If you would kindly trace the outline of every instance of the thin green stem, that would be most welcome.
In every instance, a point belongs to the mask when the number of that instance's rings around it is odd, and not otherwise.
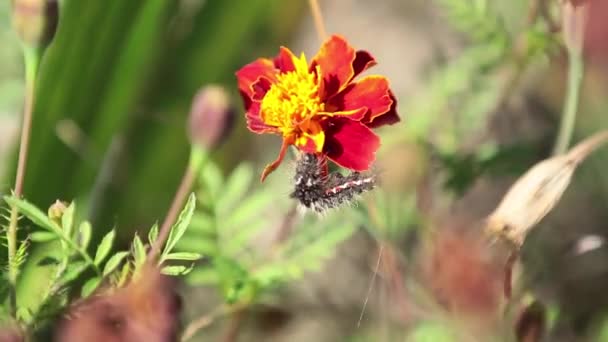
[[[22,195],[25,176],[27,156],[28,152],[31,128],[32,114],[34,102],[36,76],[40,58],[39,49],[28,47],[24,47],[25,81],[25,88],[23,118],[17,167],[14,191],[14,195],[19,199]],[[9,226],[7,230],[8,254],[8,271],[10,291],[9,298],[9,311],[14,318],[16,311],[16,285],[18,274],[18,269],[15,260],[17,249],[17,235],[18,213],[17,207],[12,206],[11,211]]]
[[[568,78],[567,91],[566,98],[561,120],[560,127],[553,152],[554,155],[562,154],[566,152],[570,144],[574,131],[580,93],[584,72],[584,61],[580,52],[573,49],[569,49],[568,59],[569,57]]]
[[[148,254],[147,258],[151,261],[160,255],[161,250],[169,235],[172,227],[191,190],[197,175],[202,166],[205,162],[207,158],[207,152],[203,150],[195,145],[193,145],[191,152],[189,163],[183,176],[177,191],[172,202],[169,210],[160,228],[158,238],[152,246]]]

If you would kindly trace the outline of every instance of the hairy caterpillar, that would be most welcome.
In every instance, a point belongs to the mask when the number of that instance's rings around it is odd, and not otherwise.
[[[289,197],[297,199],[304,208],[313,210],[318,213],[322,213],[329,210],[351,202],[360,194],[373,189],[376,184],[376,177],[372,174],[365,175],[358,172],[354,172],[347,175],[343,175],[337,172],[327,172],[326,161],[313,154],[303,153],[297,161],[294,179],[295,183],[295,188]]]

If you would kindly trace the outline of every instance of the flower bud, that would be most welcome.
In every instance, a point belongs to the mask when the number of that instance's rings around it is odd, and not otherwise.
[[[199,90],[194,99],[191,107],[189,124],[190,136],[192,143],[208,150],[215,148],[221,144],[228,136],[233,126],[235,114],[230,102],[229,96],[223,87],[215,85],[208,85]]]
[[[55,33],[57,27],[59,10],[57,0],[12,0],[12,17],[13,27],[17,34],[24,44],[30,47],[38,47],[42,48],[50,43]]]
[[[588,12],[587,8],[588,6],[581,1],[567,1],[562,4],[562,21],[564,42],[568,50],[578,53],[581,53],[584,40],[584,32],[587,22]]]
[[[67,208],[67,205],[63,202],[59,200],[55,200],[57,201],[51,205],[48,210],[48,217],[53,221],[60,223],[63,215]]]
[[[517,180],[508,191],[498,206],[487,219],[485,230],[489,236],[500,237],[511,243],[517,250],[521,247],[530,230],[546,216],[557,204],[570,183],[577,166],[588,157],[591,153],[604,144],[608,142],[608,131],[601,131],[579,143],[566,153],[546,159],[536,164]]]

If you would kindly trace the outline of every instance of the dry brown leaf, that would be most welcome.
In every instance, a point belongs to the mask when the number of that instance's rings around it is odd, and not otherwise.
[[[579,164],[591,153],[608,140],[608,131],[602,131],[581,142],[565,154],[552,157],[539,162],[530,169],[514,183],[495,210],[488,218],[486,222],[486,232],[491,236],[504,239],[511,243],[517,248],[521,247],[529,231],[533,227],[551,211],[561,198],[564,192],[570,183],[573,174]]]

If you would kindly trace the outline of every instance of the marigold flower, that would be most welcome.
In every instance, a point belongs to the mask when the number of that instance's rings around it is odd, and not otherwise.
[[[239,89],[245,105],[248,129],[257,134],[269,133],[282,135],[283,141],[278,157],[263,170],[262,180],[281,163],[289,146],[293,145],[303,152],[323,155],[342,167],[356,171],[366,171],[375,159],[375,153],[380,145],[380,138],[370,130],[383,125],[398,123],[400,119],[396,111],[396,100],[385,77],[377,75],[366,76],[355,82],[357,75],[376,64],[375,60],[367,51],[356,51],[342,36],[332,35],[322,46],[309,65],[304,55],[297,57],[287,48],[281,47],[278,56],[273,59],[261,58],[243,67],[236,73]]]

